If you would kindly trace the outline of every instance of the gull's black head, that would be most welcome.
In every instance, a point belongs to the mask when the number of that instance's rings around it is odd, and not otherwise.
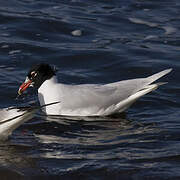
[[[37,88],[37,89],[41,86],[43,82],[49,79],[53,76],[55,75],[55,70],[50,65],[46,64],[42,63],[44,64],[38,64],[32,67],[28,73],[25,81],[20,87],[18,93],[20,96],[29,86]]]
[[[33,87],[39,88],[44,81],[49,79],[53,76],[55,75],[55,70],[48,64],[40,64],[33,66],[28,73],[27,77],[29,77],[27,78],[33,82],[32,84],[35,86]]]

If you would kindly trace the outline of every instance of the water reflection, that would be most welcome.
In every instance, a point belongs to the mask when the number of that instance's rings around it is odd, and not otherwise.
[[[126,153],[122,153],[125,149],[133,144],[139,143],[142,134],[157,132],[157,129],[153,128],[153,124],[142,124],[132,121],[128,119],[122,119],[120,115],[120,117],[105,117],[104,119],[97,117],[93,122],[91,116],[91,121],[76,121],[66,117],[49,116],[44,118],[50,122],[48,122],[50,129],[43,130],[43,133],[40,132],[35,134],[35,136],[40,144],[42,145],[40,156],[46,158],[74,159],[111,159],[124,157]],[[150,139],[145,140],[145,139],[141,141],[144,143],[149,142],[155,141]],[[121,152],[120,154],[117,152]],[[90,120],[90,118],[87,119]]]
[[[8,142],[1,142],[0,145],[0,165],[1,163],[0,170],[0,177],[6,179],[18,179],[24,177],[25,174],[38,174],[40,170],[39,167],[36,172],[31,172],[32,169],[36,169],[37,167],[37,162],[25,154],[33,149],[33,146],[31,145],[21,144],[17,144],[12,142],[6,141]]]
[[[101,121],[98,121],[98,117],[93,121],[79,121],[65,117],[45,116],[37,115],[32,121],[25,124],[12,134],[13,135],[9,141],[0,144],[0,163],[3,168],[10,172],[19,176],[23,176],[29,174],[44,174],[48,173],[52,174],[67,173],[90,167],[98,170],[98,168],[106,167],[113,169],[118,167],[129,169],[136,168],[155,168],[159,162],[167,162],[179,157],[177,143],[173,145],[171,138],[165,139],[164,135],[169,135],[153,123],[141,123],[124,118],[124,120],[121,116],[100,118]],[[174,151],[170,150],[173,146]],[[171,144],[171,146],[167,146],[167,144]]]

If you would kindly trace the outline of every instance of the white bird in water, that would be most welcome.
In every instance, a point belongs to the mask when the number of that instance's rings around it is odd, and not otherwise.
[[[51,105],[53,106],[44,107],[43,110],[47,115],[54,115],[77,116],[105,116],[125,111],[128,108],[138,99],[142,96],[154,90],[164,83],[152,83],[160,78],[169,73],[173,69],[167,69],[165,70],[145,78],[140,78],[125,80],[107,84],[94,84],[72,85],[63,84],[57,82],[57,78],[54,69],[50,65],[46,64],[39,64],[31,68],[28,74],[24,83],[20,87],[18,93],[20,95],[30,86],[34,87],[38,89],[38,97],[41,105],[47,104],[51,102],[55,102],[59,101],[62,103]]]
[[[23,107],[13,107],[0,109],[0,138],[1,142],[3,140],[9,139],[8,138],[16,128],[17,128],[22,124],[27,121],[33,118],[37,110],[41,109],[43,107],[58,103],[60,102],[53,102],[55,103],[46,104],[42,106]]]
[[[22,124],[27,121],[33,118],[34,114],[35,113],[37,109],[27,110],[21,110],[17,108],[2,108],[4,109],[0,109],[0,140],[6,140],[12,133],[12,132]]]

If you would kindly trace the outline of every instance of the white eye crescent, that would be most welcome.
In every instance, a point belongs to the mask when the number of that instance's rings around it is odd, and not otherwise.
[[[31,71],[31,75],[33,78],[37,76],[37,74],[34,70],[32,73]]]

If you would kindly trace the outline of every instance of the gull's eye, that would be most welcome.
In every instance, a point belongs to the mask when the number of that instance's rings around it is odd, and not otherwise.
[[[32,72],[31,73],[31,79],[35,78],[37,75],[38,74],[34,71]]]

